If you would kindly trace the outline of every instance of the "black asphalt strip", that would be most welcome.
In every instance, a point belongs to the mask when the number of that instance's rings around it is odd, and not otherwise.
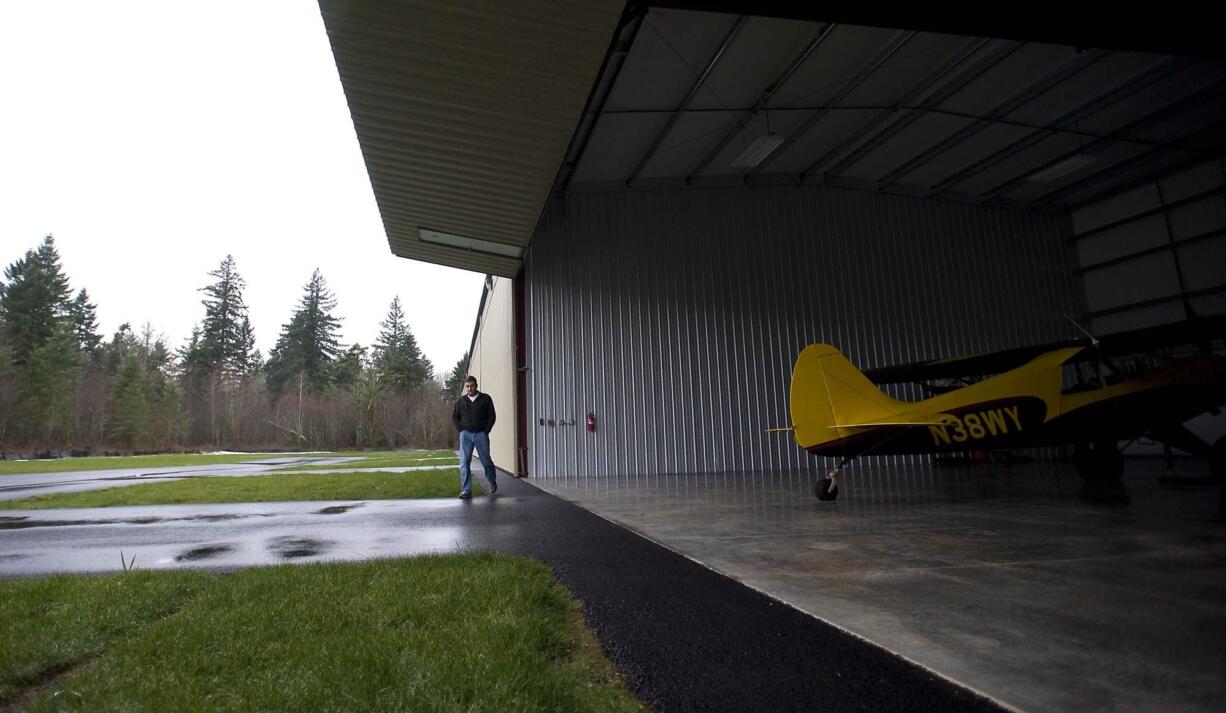
[[[456,522],[478,547],[535,557],[551,565],[560,581],[583,603],[586,615],[612,662],[627,676],[634,694],[658,711],[926,711],[1001,710],[996,704],[879,648],[717,573],[557,497],[505,475],[499,478],[499,495],[489,501],[479,497]]]

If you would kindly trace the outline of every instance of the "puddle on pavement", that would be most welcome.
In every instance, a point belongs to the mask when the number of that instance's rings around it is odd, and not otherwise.
[[[113,524],[116,520],[68,520],[26,521],[15,520],[11,521],[0,521],[0,530],[15,529],[21,529],[41,527],[49,527],[98,524]]]
[[[180,562],[185,561],[196,561],[211,558],[215,556],[233,551],[234,547],[228,544],[220,544],[218,545],[208,545],[194,548],[176,556],[175,560]]]
[[[282,558],[287,559],[310,557],[319,555],[333,543],[309,538],[298,538],[286,536],[272,539],[268,545],[268,549]]]
[[[202,515],[185,517],[184,520],[199,520],[207,522],[216,522],[237,519],[242,517],[263,516],[268,516],[264,514],[251,514],[247,515],[233,514],[219,514],[217,515]]]
[[[235,514],[201,515],[181,517],[165,518],[146,516],[121,519],[65,520],[28,520],[29,516],[15,517],[0,517],[0,530],[11,529],[21,529],[43,527],[61,527],[66,526],[123,524],[146,525],[166,522],[185,521],[196,521],[215,522],[232,520],[250,517],[273,517],[272,513],[253,513],[249,514]]]
[[[362,507],[361,503],[357,504],[340,506],[329,506],[317,511],[316,514],[343,514],[355,508]]]

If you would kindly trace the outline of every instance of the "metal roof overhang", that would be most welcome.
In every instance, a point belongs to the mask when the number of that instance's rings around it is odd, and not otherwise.
[[[391,250],[398,256],[508,277],[516,275],[614,33],[625,4],[619,0],[501,0],[417,1],[320,0],[322,15]]]

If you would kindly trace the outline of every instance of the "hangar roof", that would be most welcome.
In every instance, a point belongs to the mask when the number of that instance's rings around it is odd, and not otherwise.
[[[1190,43],[1191,55],[1172,55],[1158,32],[1131,44],[1147,50],[1107,49],[996,36],[948,33],[917,20],[904,30],[792,16],[780,17],[694,10],[695,2],[648,8],[605,2],[433,3],[362,4],[323,0],[324,17],[393,253],[398,255],[513,277],[549,197],[569,192],[788,184],[820,184],[1035,210],[1066,210],[1152,176],[1221,155],[1226,147],[1226,63]],[[736,2],[703,5],[736,9]],[[958,29],[986,29],[965,22]]]

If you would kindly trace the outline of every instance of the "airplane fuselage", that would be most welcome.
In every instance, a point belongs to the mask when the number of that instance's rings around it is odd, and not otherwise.
[[[1218,355],[1180,360],[1170,367],[1116,383],[1065,392],[1059,390],[1061,355],[1054,352],[1000,377],[919,402],[900,402],[896,412],[876,416],[879,423],[836,424],[828,427],[830,437],[803,446],[812,454],[840,456],[940,453],[1055,445],[1134,438],[1166,424],[1176,424],[1226,402],[1226,360]]]

